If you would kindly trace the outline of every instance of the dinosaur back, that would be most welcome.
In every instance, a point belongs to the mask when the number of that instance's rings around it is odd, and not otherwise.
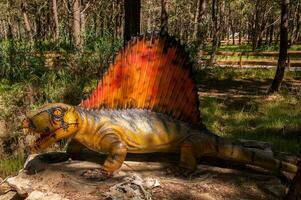
[[[118,52],[113,62],[109,67],[107,71],[99,82],[97,87],[88,99],[82,101],[81,106],[86,108],[99,109],[103,108],[114,109],[121,109],[136,108],[147,109],[169,115],[174,118],[195,124],[199,124],[199,101],[196,86],[191,76],[192,65],[188,56],[179,42],[167,35],[159,34],[150,34],[134,38],[127,44],[125,48]]]

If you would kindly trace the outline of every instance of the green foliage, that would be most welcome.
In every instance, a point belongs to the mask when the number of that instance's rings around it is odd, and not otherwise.
[[[33,53],[31,46],[27,43],[23,41],[0,41],[0,66],[2,66],[0,72],[0,77],[5,78],[12,82],[25,81],[34,77],[35,76],[39,77],[45,73],[44,60],[43,56],[38,56]]]
[[[14,156],[3,158],[0,159],[0,176],[3,177],[4,177],[15,174],[22,168],[25,160],[23,156],[19,154]]]

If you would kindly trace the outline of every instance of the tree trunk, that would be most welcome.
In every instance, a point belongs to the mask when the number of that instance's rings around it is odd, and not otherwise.
[[[197,7],[195,15],[193,31],[193,36],[192,38],[196,45],[197,46],[201,46],[201,44],[199,44],[203,42],[203,36],[201,34],[201,25],[205,10],[206,10],[206,0],[198,0],[197,5]]]
[[[269,45],[271,45],[273,41],[274,29],[274,25],[273,23],[270,27],[269,34]]]
[[[287,57],[288,41],[288,8],[289,0],[281,0],[281,15],[280,34],[280,44],[279,57],[278,61],[277,70],[272,84],[270,90],[269,88],[269,93],[273,93],[279,91],[281,86],[282,81],[283,81],[286,64]]]
[[[59,30],[59,22],[58,17],[57,4],[57,0],[52,0],[52,12],[54,23],[54,37],[53,37],[55,41],[59,40],[60,31]]]
[[[161,28],[160,26],[161,31],[163,31],[167,32],[168,30],[168,16],[166,6],[166,0],[161,0]]]
[[[223,17],[225,7],[225,3],[224,0],[221,0],[221,4],[219,0],[213,0],[212,3],[212,11],[213,33],[212,50],[208,65],[212,65],[215,61],[215,59],[218,48],[220,44],[221,33],[223,33],[224,19],[224,15]],[[219,17],[219,22],[218,20]],[[219,10],[219,14],[218,12]]]
[[[26,0],[23,0],[21,4],[21,9],[23,17],[25,30],[28,36],[31,43],[33,42],[33,37],[31,28],[27,12],[27,5]]]
[[[257,49],[258,45],[258,40],[260,32],[259,31],[261,23],[260,24],[261,19],[259,18],[261,18],[260,13],[261,15],[261,11],[260,6],[261,8],[260,2],[261,2],[260,0],[256,0],[255,5],[255,11],[252,27],[252,50],[255,51]]]
[[[234,26],[232,21],[231,20],[231,25],[232,39],[232,44],[235,45],[235,31]]]
[[[86,13],[85,14],[86,10],[86,6],[87,6],[84,1],[85,0],[81,0],[80,5],[80,28],[81,44],[81,48],[83,48],[85,40],[86,40]]]
[[[294,44],[296,42],[298,42],[299,37],[300,33],[300,29],[301,17],[301,13],[300,15],[301,10],[300,7],[301,9],[301,4],[299,1],[296,9],[296,10],[294,14],[294,25],[291,39],[291,43]]]
[[[125,19],[124,38],[124,43],[128,42],[131,38],[133,36],[140,34],[140,16],[141,4],[141,0],[125,0],[124,4],[125,14]]]
[[[73,31],[72,36],[73,34],[73,41],[74,45],[77,50],[81,50],[82,48],[81,31],[81,15],[80,4],[80,0],[74,0],[72,5],[73,23],[73,27],[72,25]]]
[[[212,50],[209,62],[210,67],[215,62],[215,58],[218,46],[218,35],[217,31],[218,31],[217,12],[217,8],[218,0],[212,0],[212,25],[213,23],[212,30],[213,34],[212,39]]]

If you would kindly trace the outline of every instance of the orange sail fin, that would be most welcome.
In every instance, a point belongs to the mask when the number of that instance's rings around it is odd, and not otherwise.
[[[157,112],[164,113],[177,119],[196,124],[200,122],[199,103],[197,89],[195,84],[191,76],[192,65],[188,56],[185,52],[183,46],[178,42],[169,36],[161,34],[149,34],[131,40],[124,49],[118,53],[113,63],[109,66],[108,70],[104,75],[96,88],[88,99],[82,101],[81,106],[87,108],[102,109],[100,108],[119,109],[138,108],[151,110]]]

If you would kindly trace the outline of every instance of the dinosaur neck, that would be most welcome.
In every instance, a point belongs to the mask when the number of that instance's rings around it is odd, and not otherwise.
[[[101,116],[94,114],[93,111],[90,111],[84,108],[78,107],[76,109],[78,113],[79,117],[79,121],[78,128],[79,128],[74,137],[74,139],[75,139],[86,146],[92,150],[99,151],[99,145],[101,138],[100,130],[102,126],[103,126],[105,122],[101,118]]]

